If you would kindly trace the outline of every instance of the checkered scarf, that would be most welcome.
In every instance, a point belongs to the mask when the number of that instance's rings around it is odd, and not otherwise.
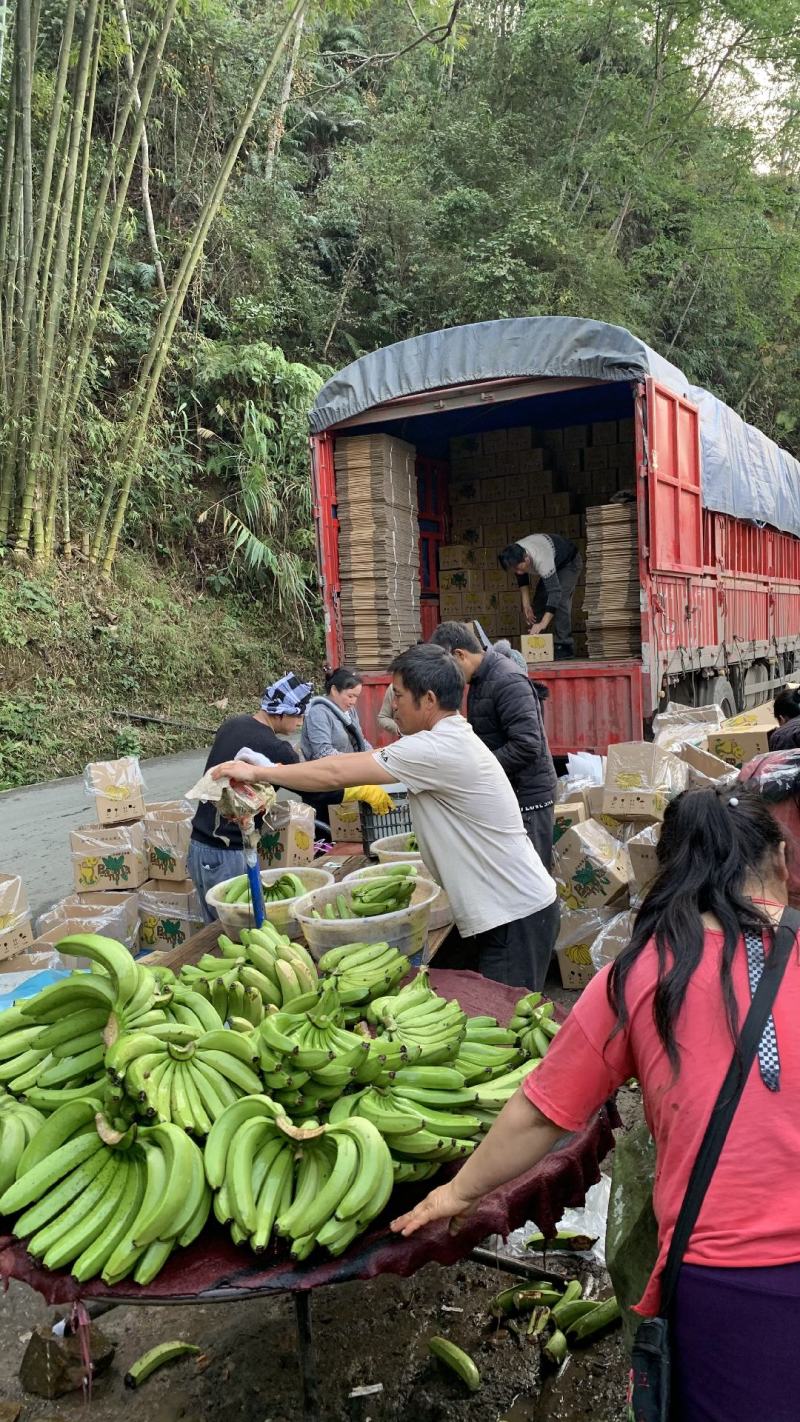
[[[313,692],[312,685],[302,682],[290,672],[265,690],[261,702],[261,710],[276,715],[302,716]]]
[[[763,1083],[769,1091],[777,1092],[780,1088],[780,1060],[774,1021],[771,1013],[764,1028],[758,1049],[759,1068]],[[751,999],[755,995],[765,964],[765,956],[762,935],[756,932],[749,931],[744,934]]]

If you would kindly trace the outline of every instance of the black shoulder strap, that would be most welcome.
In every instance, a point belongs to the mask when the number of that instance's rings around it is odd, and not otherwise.
[[[739,1039],[739,1057],[734,1053],[714,1107],[694,1164],[673,1233],[662,1278],[660,1314],[668,1315],[682,1261],[755,1057],[800,926],[800,912],[787,908],[783,913],[774,944],[744,1022]]]

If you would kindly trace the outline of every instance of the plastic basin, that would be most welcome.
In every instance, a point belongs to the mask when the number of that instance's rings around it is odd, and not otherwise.
[[[406,863],[415,867],[419,878],[425,878],[439,890],[431,906],[428,930],[434,930],[448,926],[454,921],[450,902],[445,892],[432,878],[427,877],[421,855],[407,855],[402,861],[398,860],[392,861]],[[380,877],[384,871],[383,864],[378,864],[361,868],[344,877],[343,883],[361,879]]]
[[[377,858],[379,862],[415,862],[422,859],[418,851],[409,849],[409,840],[414,837],[409,831],[404,833],[381,837],[373,841],[369,851],[372,857]]]
[[[333,875],[327,870],[304,866],[276,869],[260,871],[261,884],[267,888],[288,872],[294,873],[304,886],[304,894],[270,903],[265,901],[265,916],[282,934],[295,939],[302,937],[302,930],[295,915],[295,906],[311,891],[323,889],[333,884]],[[210,889],[206,896],[207,903],[216,913],[224,928],[233,934],[244,928],[254,927],[254,922],[249,897],[244,903],[227,905],[223,900],[228,887],[233,881],[233,877]]]
[[[351,943],[389,943],[410,958],[421,953],[426,944],[431,909],[440,887],[421,877],[416,883],[411,902],[406,909],[371,917],[354,917],[345,919],[313,918],[314,910],[322,914],[327,903],[336,904],[337,896],[342,894],[349,907],[352,902],[353,884],[344,882],[316,890],[297,902],[294,911],[313,957],[318,960],[328,949]]]

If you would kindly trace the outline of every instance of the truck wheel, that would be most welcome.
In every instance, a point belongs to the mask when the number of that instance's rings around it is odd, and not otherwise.
[[[764,703],[768,694],[764,689],[764,685],[769,679],[769,670],[762,662],[756,662],[749,666],[744,673],[743,682],[743,709],[748,710]]]
[[[730,682],[726,677],[717,676],[710,679],[703,684],[703,705],[707,706],[714,704],[719,705],[726,719],[737,714],[736,698]]]

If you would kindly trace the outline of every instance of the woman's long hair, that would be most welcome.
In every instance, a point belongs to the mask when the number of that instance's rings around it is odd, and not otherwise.
[[[720,983],[732,1042],[737,1043],[739,1022],[732,978],[733,957],[744,930],[773,934],[771,920],[742,894],[746,877],[770,871],[770,861],[783,841],[783,833],[756,792],[739,785],[730,789],[685,791],[666,810],[657,853],[660,867],[637,916],[630,945],[614,962],[608,980],[608,997],[621,1029],[629,1021],[624,989],[633,966],[650,941],[654,939],[658,957],[658,980],[653,1003],[653,1020],[674,1071],[680,1070],[675,1028],[691,979],[701,960],[704,946],[703,913],[713,914],[725,932]]]

